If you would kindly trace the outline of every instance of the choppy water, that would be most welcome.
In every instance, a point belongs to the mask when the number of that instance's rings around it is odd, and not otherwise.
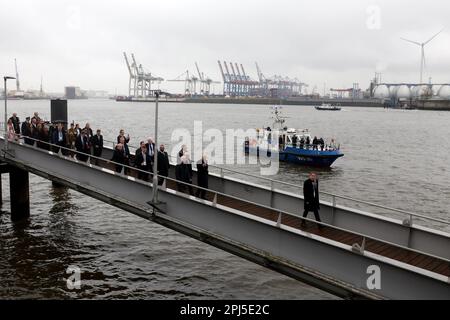
[[[185,298],[228,299],[328,299],[332,296],[261,267],[136,217],[131,214],[67,189],[53,187],[51,183],[35,176],[31,176],[31,218],[27,223],[11,224],[9,217],[8,177],[3,175],[3,194],[4,204],[0,220],[0,298],[97,298],[180,299]],[[310,107],[286,106],[284,110],[289,127],[310,128],[313,133],[326,138],[335,136],[342,145],[346,157],[337,161],[331,170],[323,170],[319,173],[323,190],[448,220],[450,206],[449,161],[450,139],[450,113],[356,108],[346,108],[341,112],[319,112]],[[223,131],[229,129],[261,127],[268,124],[269,106],[227,105],[160,104],[160,140],[169,144],[172,131],[183,126],[193,132],[193,120],[202,120],[204,129],[217,128]],[[69,117],[83,124],[88,121],[93,128],[102,128],[106,139],[114,140],[120,128],[126,129],[135,144],[152,134],[154,105],[145,103],[119,103],[103,100],[69,101]],[[21,119],[35,111],[49,119],[49,101],[10,101],[9,110],[16,111]],[[305,179],[309,169],[283,164],[276,179],[297,183]],[[77,291],[69,291],[64,280],[66,268],[71,265],[82,268],[82,289]],[[240,165],[239,170],[258,174],[258,168]]]

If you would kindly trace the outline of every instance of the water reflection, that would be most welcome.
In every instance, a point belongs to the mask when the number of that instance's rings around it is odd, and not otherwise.
[[[77,212],[78,206],[72,202],[71,194],[68,188],[62,185],[57,184],[53,182],[50,191],[50,196],[52,197],[53,203],[49,211],[50,214],[58,214],[58,216],[64,216],[68,214],[72,214]],[[60,213],[64,213],[63,215]]]

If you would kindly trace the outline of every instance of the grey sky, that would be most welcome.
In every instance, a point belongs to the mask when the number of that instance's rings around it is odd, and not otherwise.
[[[1,75],[14,73],[14,58],[18,58],[22,89],[39,88],[40,76],[44,75],[44,86],[47,91],[62,92],[65,85],[76,85],[82,88],[126,92],[129,77],[121,52],[134,53],[147,70],[166,79],[173,79],[187,69],[195,71],[194,61],[198,62],[202,70],[213,79],[221,81],[217,59],[242,63],[249,75],[256,79],[255,60],[259,63],[266,77],[276,74],[299,78],[321,92],[325,82],[328,87],[351,87],[353,82],[358,82],[365,90],[376,69],[382,72],[384,81],[402,81],[417,82],[419,77],[420,47],[399,40],[403,36],[422,43],[444,27],[444,32],[426,47],[427,67],[424,78],[432,77],[434,82],[450,82],[450,27],[447,23],[450,12],[450,2],[443,0],[418,1],[414,0],[377,1],[345,0],[336,1],[238,0],[217,1],[213,0],[171,0],[157,1],[119,0],[100,1],[0,0],[0,71]],[[184,84],[164,82],[160,87],[181,92]],[[381,19],[376,19],[378,7]]]

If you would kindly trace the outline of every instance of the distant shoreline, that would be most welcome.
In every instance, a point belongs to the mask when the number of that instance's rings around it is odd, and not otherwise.
[[[158,100],[163,103],[194,103],[217,104],[237,104],[268,105],[279,105],[302,106],[319,106],[323,103],[327,103],[344,107],[359,107],[384,108],[383,100],[379,99],[310,99],[290,98],[286,99],[264,98],[226,98],[210,97],[182,98],[162,97]],[[411,101],[411,109],[435,111],[450,111],[450,100],[432,99],[427,99],[423,100],[415,100]],[[118,99],[115,101],[122,102],[155,102],[154,98],[150,99],[135,99],[131,100],[125,99],[124,100]],[[398,110],[402,108],[394,108]]]
[[[268,105],[281,105],[304,106],[313,106],[320,105],[323,103],[338,104],[342,106],[355,107],[375,107],[382,108],[383,106],[382,102],[377,99],[338,99],[340,100],[332,99],[281,99],[283,100],[272,98],[217,98],[213,97],[187,98],[175,98],[163,97],[158,100],[161,102],[184,103],[194,103],[217,104],[245,104]],[[135,99],[133,100],[115,100],[119,102],[154,102],[156,99]]]

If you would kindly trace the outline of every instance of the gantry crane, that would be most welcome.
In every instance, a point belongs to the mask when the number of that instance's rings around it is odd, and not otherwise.
[[[136,59],[133,53],[131,54],[132,60],[132,64],[130,65],[128,58],[124,51],[124,56],[129,73],[130,76],[129,81],[129,95],[136,98],[140,97],[145,98],[151,96],[153,92],[151,88],[152,83],[156,82],[160,82],[164,80],[163,78],[154,76],[150,73],[146,73],[142,65],[137,63]]]

